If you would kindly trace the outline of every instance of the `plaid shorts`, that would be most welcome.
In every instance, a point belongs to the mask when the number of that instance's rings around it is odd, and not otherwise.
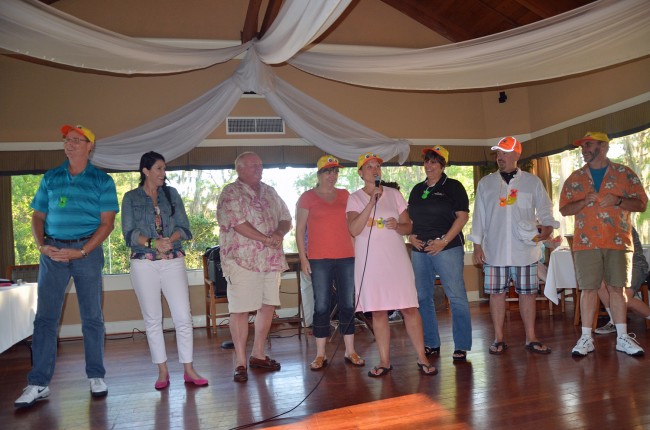
[[[484,290],[486,294],[498,294],[506,292],[510,285],[510,279],[514,282],[516,294],[537,294],[539,284],[537,272],[537,262],[527,266],[492,266],[488,264],[484,264]]]

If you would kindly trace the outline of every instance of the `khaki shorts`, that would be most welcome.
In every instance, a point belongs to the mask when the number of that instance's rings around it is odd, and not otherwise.
[[[583,250],[574,252],[574,260],[578,285],[581,290],[597,290],[600,286],[603,279],[608,286],[630,288],[631,271],[632,267],[632,252],[620,250],[602,249],[594,249],[592,250]]]
[[[250,271],[236,264],[230,271],[230,275],[226,277],[227,283],[228,308],[230,313],[241,313],[259,310],[263,304],[275,306],[280,306],[279,289],[281,278],[281,272],[256,272]]]

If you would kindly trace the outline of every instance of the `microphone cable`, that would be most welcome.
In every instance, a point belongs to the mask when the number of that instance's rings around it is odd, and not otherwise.
[[[300,402],[290,409],[283,412],[262,420],[230,428],[229,430],[239,430],[254,427],[258,425],[274,421],[283,416],[295,410],[307,400],[315,391],[320,385],[329,370],[329,366],[324,369],[320,377],[313,388],[305,396]],[[374,221],[377,209],[378,197],[375,200],[372,215],[373,222],[371,223],[366,246],[366,252],[361,279],[359,286],[359,291],[356,295],[353,309],[356,310],[358,305],[365,275],[367,264],[371,235],[374,227],[375,221]],[[334,358],[341,345],[344,335],[342,334],[339,338],[331,357]],[[351,324],[354,324],[356,312],[353,311],[353,314],[351,319],[345,326],[344,330],[338,330],[343,332],[347,331]]]

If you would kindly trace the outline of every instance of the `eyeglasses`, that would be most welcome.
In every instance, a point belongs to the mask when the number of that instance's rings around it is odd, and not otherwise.
[[[82,142],[90,142],[89,140],[75,137],[76,138],[65,138],[63,139],[64,143],[70,143],[78,144]]]

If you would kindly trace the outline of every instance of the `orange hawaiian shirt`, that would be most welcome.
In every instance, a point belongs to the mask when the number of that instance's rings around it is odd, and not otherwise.
[[[573,251],[596,249],[609,249],[633,251],[631,213],[617,206],[602,208],[597,205],[598,199],[595,204],[590,204],[575,215],[575,224],[573,246]],[[629,168],[621,164],[611,162],[604,176],[598,193],[599,199],[609,194],[626,198],[637,198],[647,204],[648,197],[638,176]],[[584,199],[589,192],[595,192],[594,182],[587,164],[581,168],[573,172],[565,182],[561,191],[559,207],[563,207],[567,204]]]

